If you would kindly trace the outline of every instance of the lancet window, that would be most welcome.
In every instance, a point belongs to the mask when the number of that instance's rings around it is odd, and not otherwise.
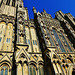
[[[72,51],[67,41],[62,33],[61,31],[61,33],[62,37],[64,41],[64,43],[66,43],[68,48],[70,51],[71,53]]]
[[[36,75],[36,67],[33,65],[31,65],[30,68],[30,75]]]
[[[8,75],[8,66],[7,65],[3,65],[1,68],[0,75]]]
[[[39,75],[44,75],[44,70],[42,65],[39,65]]]
[[[56,41],[57,41],[62,52],[66,52],[61,42],[55,29],[52,30],[56,39]]]
[[[11,4],[10,3],[10,0],[7,0],[6,6],[7,5]]]

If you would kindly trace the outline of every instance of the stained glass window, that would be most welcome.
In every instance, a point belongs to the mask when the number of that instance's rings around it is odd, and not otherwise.
[[[36,71],[34,67],[33,68],[33,75],[36,75]]]
[[[37,41],[35,39],[35,45],[37,45]]]
[[[26,39],[26,43],[29,44],[30,44],[30,40],[28,39]]]
[[[67,42],[67,41],[62,33],[61,34],[64,41],[64,43],[66,43],[68,48],[70,51],[71,53],[72,51],[68,43]]]
[[[7,66],[3,66],[1,69],[1,74],[0,75],[8,75],[8,67]]]
[[[8,75],[8,70],[6,68],[5,73],[5,75]]]
[[[39,75],[44,75],[43,66],[41,64],[39,67]]]
[[[56,39],[56,40],[58,43],[62,52],[66,52],[59,38],[57,33],[56,32],[54,28],[53,31],[54,35]]]
[[[52,39],[50,35],[49,34],[51,46],[54,46],[53,40]]]
[[[35,40],[33,40],[33,45],[37,45],[37,41]]]
[[[33,45],[35,45],[35,41],[33,39]]]
[[[32,75],[32,68],[30,66],[30,75]]]
[[[31,65],[30,68],[30,75],[36,75],[36,70],[35,66]]]
[[[39,75],[41,75],[41,71],[39,66]]]
[[[1,71],[1,75],[3,75],[4,70],[2,69]]]
[[[10,43],[10,38],[6,38],[8,39],[5,41]]]
[[[0,36],[0,43],[2,39]]]
[[[30,44],[30,40],[28,38],[28,44]]]

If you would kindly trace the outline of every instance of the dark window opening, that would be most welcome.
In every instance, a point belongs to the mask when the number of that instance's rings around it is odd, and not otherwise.
[[[0,43],[2,39],[0,36]]]
[[[72,75],[75,75],[75,71],[74,72],[73,70]]]
[[[13,0],[12,5],[13,6],[15,6],[15,0]]]
[[[10,5],[10,0],[7,0],[6,5]]]
[[[0,4],[0,8],[3,2],[3,0],[2,0]]]

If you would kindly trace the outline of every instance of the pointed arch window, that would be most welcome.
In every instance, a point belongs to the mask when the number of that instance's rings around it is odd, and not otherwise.
[[[75,75],[75,71],[74,72],[73,70],[72,75]]]
[[[15,6],[15,0],[12,1],[12,6]]]
[[[7,0],[7,1],[6,5],[10,5],[10,0]]]
[[[1,73],[0,71],[1,74],[0,75],[8,75],[8,67],[9,66],[5,65],[1,67]]]
[[[5,70],[5,75],[8,75],[8,69]]]
[[[44,75],[44,72],[43,65],[39,65],[39,75]]]
[[[35,40],[33,40],[33,45],[37,45],[37,41]]]
[[[62,52],[66,52],[61,42],[55,29],[52,30],[56,39],[56,41],[57,41]]]
[[[0,4],[0,8],[3,2],[3,0],[2,0]]]
[[[72,51],[66,39],[62,33],[61,31],[61,33],[62,37],[64,41],[67,45],[67,46],[70,51],[71,53]]]
[[[1,69],[1,75],[3,75],[4,71],[4,69]]]
[[[36,75],[36,67],[33,65],[31,65],[30,68],[30,75]]]
[[[1,36],[0,39],[0,43],[2,39],[2,38]]]

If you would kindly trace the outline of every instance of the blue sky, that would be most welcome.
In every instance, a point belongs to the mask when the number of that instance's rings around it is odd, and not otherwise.
[[[74,17],[75,15],[75,0],[23,0],[24,2],[24,7],[27,7],[28,8],[29,18],[34,18],[33,11],[32,10],[33,6],[38,10],[36,11],[42,12],[43,10],[44,9],[45,9],[47,13],[52,15],[53,19],[55,17],[54,13],[57,11],[61,10],[63,13],[71,13]]]

